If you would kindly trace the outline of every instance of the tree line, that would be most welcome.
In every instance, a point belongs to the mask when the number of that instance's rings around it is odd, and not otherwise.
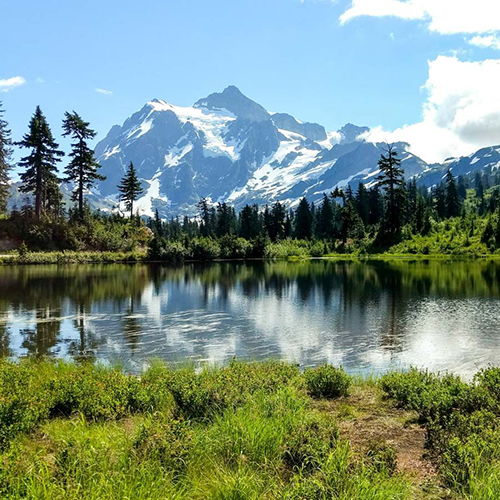
[[[467,215],[467,211],[483,215],[498,213],[500,205],[500,193],[498,188],[487,198],[484,193],[489,187],[489,178],[478,172],[474,178],[475,204],[466,209],[467,190],[471,184],[465,176],[456,178],[448,171],[443,182],[430,189],[418,186],[416,178],[406,182],[398,153],[391,145],[381,155],[378,165],[380,172],[369,188],[361,181],[355,191],[349,184],[343,189],[337,187],[330,193],[324,193],[320,203],[310,203],[304,196],[293,209],[278,201],[260,208],[257,204],[244,206],[238,214],[232,206],[224,202],[213,205],[203,198],[198,204],[199,212],[198,222],[186,217],[182,220],[174,218],[167,222],[162,222],[157,214],[149,223],[150,228],[160,237],[173,240],[183,237],[222,237],[231,235],[250,240],[263,236],[276,243],[291,238],[302,240],[336,240],[345,245],[348,241],[360,241],[368,237],[372,239],[375,247],[382,248],[389,247],[402,239],[404,227],[416,236],[429,234],[433,222]],[[500,232],[500,220],[497,225]]]
[[[482,238],[492,248],[500,248],[500,197],[498,187],[491,191],[492,185],[500,184],[497,174],[482,172],[456,178],[448,170],[442,182],[430,189],[417,185],[416,178],[406,181],[398,153],[393,146],[387,145],[378,162],[379,174],[367,185],[362,182],[354,189],[351,185],[336,188],[314,204],[304,197],[291,207],[279,201],[266,206],[246,205],[238,212],[226,202],[214,204],[204,198],[198,202],[199,217],[172,218],[168,221],[161,220],[158,212],[146,223],[159,240],[174,241],[182,239],[235,237],[248,241],[264,239],[274,243],[291,239],[310,241],[318,240],[335,242],[335,249],[369,244],[374,250],[388,248],[405,239],[429,234],[437,222],[467,217],[472,214],[485,218]],[[20,191],[33,195],[34,207],[21,212],[15,211],[9,218],[24,230],[15,234],[18,240],[29,238],[36,248],[43,249],[48,240],[56,249],[79,248],[76,240],[86,240],[85,248],[121,248],[117,241],[130,237],[131,245],[136,239],[131,233],[134,227],[145,227],[141,219],[133,217],[135,205],[143,190],[132,161],[117,187],[126,209],[137,223],[128,229],[120,227],[120,221],[114,216],[92,215],[94,228],[89,221],[90,210],[85,198],[96,182],[105,179],[99,172],[100,166],[89,143],[97,134],[76,111],[65,113],[62,123],[63,136],[71,138],[71,153],[60,178],[58,167],[64,156],[41,109],[37,107],[29,123],[28,131],[19,142],[13,142],[0,102],[0,211],[5,212],[10,191],[13,146],[28,150],[17,165],[22,168]],[[73,187],[72,198],[76,208],[69,209],[69,225],[86,222],[86,226],[72,232],[56,227],[56,221],[65,221],[60,182],[70,183]],[[113,243],[109,243],[109,228],[114,232]],[[33,215],[20,220],[31,210]],[[145,241],[145,235],[141,233],[140,241]]]
[[[61,182],[70,183],[73,187],[71,199],[76,205],[81,219],[84,215],[85,194],[98,182],[106,179],[99,172],[101,166],[96,160],[93,149],[87,144],[96,137],[96,133],[84,119],[77,112],[66,112],[62,121],[63,137],[70,137],[72,141],[71,146],[70,159],[63,171],[63,177],[58,176],[58,166],[65,154],[60,150],[45,116],[38,105],[30,120],[27,132],[20,141],[13,142],[8,124],[4,119],[4,110],[0,101],[0,211],[5,212],[10,192],[10,173],[13,167],[12,161],[13,145],[29,151],[17,164],[23,170],[20,174],[21,181],[20,192],[32,194],[34,198],[34,214],[39,219],[43,214],[60,216],[63,211],[62,195],[60,187]],[[124,202],[126,210],[133,216],[134,203],[143,191],[134,166],[131,161],[118,187],[120,194],[120,201]]]

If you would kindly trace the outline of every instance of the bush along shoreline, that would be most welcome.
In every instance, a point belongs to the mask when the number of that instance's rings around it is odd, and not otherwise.
[[[500,403],[500,368],[481,370],[470,384],[453,375],[441,375],[412,369],[406,373],[391,373],[375,379],[352,378],[341,369],[326,365],[301,372],[297,366],[277,362],[241,363],[234,361],[223,367],[172,369],[155,362],[140,376],[127,375],[118,369],[85,363],[26,359],[20,362],[0,361],[0,498],[65,498],[120,499],[124,498],[297,499],[411,499],[500,498],[500,454],[498,450]]]

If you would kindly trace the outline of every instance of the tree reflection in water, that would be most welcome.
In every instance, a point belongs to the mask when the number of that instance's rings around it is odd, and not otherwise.
[[[22,266],[0,268],[0,355],[67,356],[77,358],[119,359],[133,370],[150,357],[161,357],[172,362],[196,359],[224,361],[235,355],[244,358],[280,357],[308,364],[327,362],[343,363],[350,370],[379,370],[396,363],[425,364],[426,359],[419,359],[427,349],[442,349],[443,367],[463,366],[465,351],[456,342],[460,339],[473,363],[483,363],[500,349],[499,326],[500,264],[487,260],[444,262],[437,261],[341,262],[319,260],[300,262],[267,262],[192,264],[176,267],[145,265]]]

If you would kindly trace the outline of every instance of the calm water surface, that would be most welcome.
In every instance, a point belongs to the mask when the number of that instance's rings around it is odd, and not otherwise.
[[[500,263],[492,261],[360,263],[315,261],[300,263],[219,263],[207,265],[195,264],[174,268],[155,265],[24,266],[0,268],[0,356],[22,356],[85,357],[121,363],[130,371],[139,371],[152,356],[176,363],[188,360],[224,362],[235,356],[242,359],[281,358],[308,366],[327,363],[341,364],[351,372],[375,373],[413,365],[468,375],[489,364],[500,365]]]

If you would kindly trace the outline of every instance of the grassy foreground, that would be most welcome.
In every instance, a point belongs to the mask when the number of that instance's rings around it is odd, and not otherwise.
[[[4,361],[0,363],[0,498],[161,499],[189,498],[240,499],[254,498],[313,499],[500,498],[500,426],[500,369],[482,370],[470,385],[455,377],[416,371],[390,374],[376,380],[353,380],[338,368],[323,367],[301,373],[297,367],[278,363],[243,364],[235,362],[224,368],[171,370],[161,365],[152,366],[141,377],[127,376],[117,369],[43,361],[25,361],[19,364]]]

